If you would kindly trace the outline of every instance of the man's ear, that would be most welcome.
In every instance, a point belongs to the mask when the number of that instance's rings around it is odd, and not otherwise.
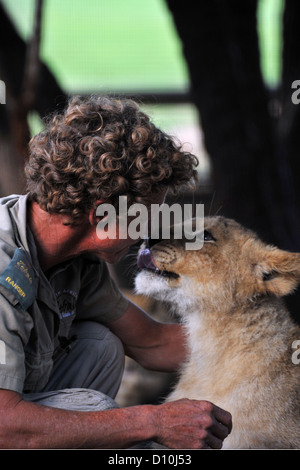
[[[300,253],[294,253],[267,246],[265,250],[261,253],[261,258],[255,267],[256,274],[258,277],[258,290],[261,292],[278,296],[283,296],[292,293],[296,288],[300,282]]]
[[[95,207],[91,208],[89,212],[89,223],[93,226],[97,226],[97,225],[101,219],[102,220],[105,216],[105,214],[101,215],[103,214],[100,215],[100,211],[98,209],[99,206],[104,203],[102,200],[98,200],[96,203]],[[98,215],[97,213],[98,211]]]
[[[97,209],[94,208],[90,209],[89,214],[89,221],[90,225],[94,226],[97,225],[97,221],[96,210]]]

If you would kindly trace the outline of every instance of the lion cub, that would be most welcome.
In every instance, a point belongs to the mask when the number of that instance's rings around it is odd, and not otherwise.
[[[233,431],[224,442],[223,448],[300,448],[300,366],[292,362],[293,342],[300,339],[300,328],[294,324],[281,298],[295,289],[300,279],[300,254],[283,251],[265,244],[252,232],[244,228],[234,221],[220,217],[205,218],[204,245],[199,251],[184,251],[185,240],[163,240],[148,248],[143,246],[139,252],[138,265],[142,270],[136,277],[136,291],[171,303],[172,307],[181,318],[186,329],[189,349],[189,356],[181,371],[179,381],[168,400],[184,398],[208,400],[232,413]]]

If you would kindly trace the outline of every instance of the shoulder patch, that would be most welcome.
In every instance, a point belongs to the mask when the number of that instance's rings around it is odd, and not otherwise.
[[[19,304],[23,310],[27,310],[34,300],[36,295],[35,280],[35,274],[28,255],[23,249],[19,248],[15,250],[14,255],[11,261],[4,271],[0,275],[0,289],[2,292],[1,286],[5,288],[5,291],[9,293],[8,297],[10,301],[14,298],[13,304]]]

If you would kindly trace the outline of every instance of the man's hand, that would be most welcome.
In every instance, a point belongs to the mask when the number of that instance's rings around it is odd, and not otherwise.
[[[129,448],[137,443],[149,440],[154,440],[169,448],[194,449],[221,448],[223,440],[227,437],[231,429],[231,418],[230,414],[209,402],[184,399],[160,405],[145,405],[90,412],[79,412],[46,407],[22,400],[22,396],[15,392],[7,390],[0,390],[0,448],[110,448]]]
[[[231,414],[207,401],[203,401],[183,399],[156,406],[156,411],[153,415],[156,429],[156,441],[169,448],[194,449],[220,449],[223,444],[223,440],[230,434],[232,427]]]

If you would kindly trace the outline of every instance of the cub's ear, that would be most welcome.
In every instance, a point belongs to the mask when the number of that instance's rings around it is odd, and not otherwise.
[[[294,253],[267,246],[261,255],[261,259],[257,264],[255,269],[258,277],[258,287],[260,292],[282,296],[292,293],[296,288],[300,282],[300,253]]]

